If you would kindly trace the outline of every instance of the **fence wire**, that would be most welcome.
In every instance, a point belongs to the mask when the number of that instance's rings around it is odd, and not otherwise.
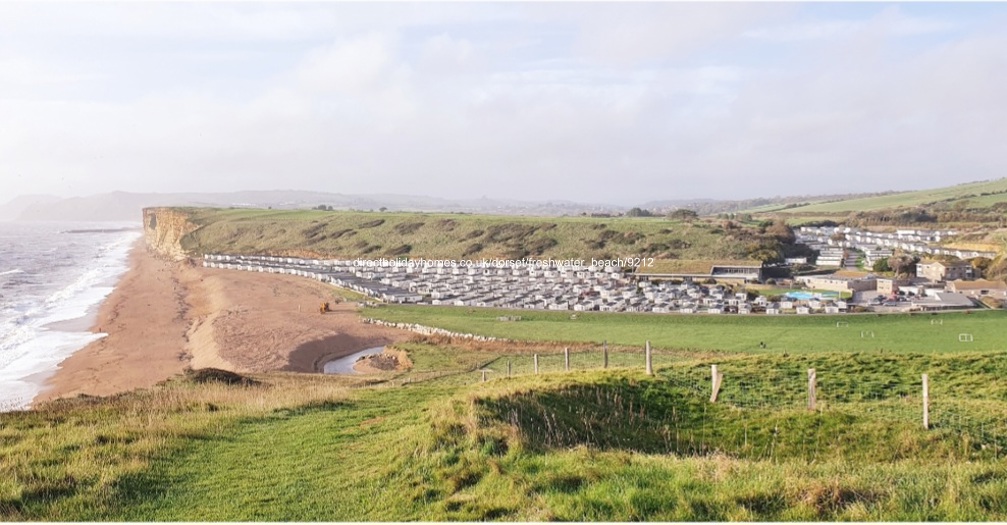
[[[826,417],[833,413],[848,416],[851,422],[867,420],[878,426],[879,439],[906,439],[901,432],[943,441],[944,447],[956,456],[1002,458],[1007,450],[1007,402],[995,396],[976,394],[965,386],[941,383],[941,377],[931,377],[929,396],[929,429],[923,429],[923,397],[921,377],[895,374],[885,379],[883,371],[861,377],[854,373],[816,369],[815,410],[809,409],[809,383],[806,369],[768,370],[735,370],[730,361],[719,366],[724,378],[715,403],[710,402],[713,381],[710,365],[683,364],[680,356],[654,352],[655,381],[688,397],[694,404],[690,417],[699,415],[697,421],[686,421],[674,408],[657,410],[640,405],[631,406],[598,393],[581,400],[579,412],[569,417],[583,421],[588,443],[603,444],[599,428],[620,425],[637,432],[653,432],[658,451],[682,453],[726,453],[761,459],[797,456],[813,460],[833,449],[853,446],[844,442],[843,430]],[[537,374],[603,369],[606,360],[601,350],[541,353],[537,355]],[[508,355],[469,375],[472,382],[536,374],[536,355]],[[556,445],[574,445],[580,430],[565,428],[556,413],[540,416],[544,439]],[[644,352],[609,351],[608,368],[645,368]],[[719,429],[715,418],[706,417],[714,410],[732,410],[737,416],[736,423]],[[606,411],[632,411],[632,421],[623,420],[628,416],[605,416]],[[884,442],[875,445],[881,455],[899,447]],[[520,419],[520,409],[507,417]],[[601,415],[586,416],[593,408]]]

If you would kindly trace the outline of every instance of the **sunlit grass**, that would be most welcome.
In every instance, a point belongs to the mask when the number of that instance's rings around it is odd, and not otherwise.
[[[48,404],[30,412],[0,414],[0,516],[21,520],[208,520],[345,521],[368,520],[567,520],[590,521],[675,520],[1007,520],[1007,426],[1007,388],[998,380],[1007,370],[1001,355],[984,353],[886,355],[830,353],[791,355],[655,352],[656,376],[645,376],[641,350],[611,345],[607,371],[596,348],[573,347],[570,372],[565,372],[562,345],[409,342],[399,346],[409,354],[413,369],[360,378],[271,373],[252,377],[260,385],[242,386],[177,380],[150,390],[104,399],[82,399]],[[922,429],[919,374],[931,376],[932,429]],[[806,408],[807,368],[817,369],[819,405],[814,412]],[[710,364],[717,364],[725,379],[717,403],[710,403]],[[539,355],[539,374],[534,374],[533,356]]]

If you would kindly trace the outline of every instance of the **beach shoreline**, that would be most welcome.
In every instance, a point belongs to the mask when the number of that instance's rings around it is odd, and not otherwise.
[[[178,262],[161,258],[149,252],[141,239],[129,253],[129,268],[98,308],[88,331],[107,334],[64,359],[47,379],[32,404],[83,394],[101,396],[150,387],[183,373],[186,368],[220,368],[241,373],[280,371],[321,373],[325,362],[369,348],[409,339],[409,332],[361,323],[354,304],[334,304],[331,312],[320,314],[317,305],[322,301],[336,302],[331,285],[300,277],[204,268],[185,261]],[[71,321],[73,328],[81,328],[81,320]]]

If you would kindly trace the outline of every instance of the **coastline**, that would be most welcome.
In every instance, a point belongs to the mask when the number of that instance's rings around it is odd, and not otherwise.
[[[108,334],[75,352],[60,363],[56,372],[49,376],[33,403],[80,394],[108,395],[127,390],[152,386],[158,382],[182,371],[185,367],[177,347],[177,338],[167,336],[184,328],[183,320],[166,313],[178,307],[173,288],[177,288],[178,282],[167,262],[156,259],[147,253],[142,238],[133,245],[129,255],[129,267],[109,296],[99,305],[90,332]]]
[[[182,373],[187,368],[215,367],[242,373],[255,373],[271,371],[320,372],[327,361],[366,349],[408,339],[413,334],[400,330],[361,323],[353,304],[334,304],[333,311],[322,315],[316,310],[320,301],[332,301],[332,286],[300,277],[202,268],[183,262],[167,261],[150,253],[141,239],[129,253],[129,269],[99,307],[90,332],[108,334],[68,356],[48,378],[32,404],[83,394],[105,396],[136,389],[148,388]]]

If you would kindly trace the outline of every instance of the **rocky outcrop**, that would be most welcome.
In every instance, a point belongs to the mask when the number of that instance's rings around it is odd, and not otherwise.
[[[185,259],[189,255],[182,245],[183,238],[198,228],[199,226],[190,221],[187,214],[177,208],[145,208],[143,212],[145,241],[149,251],[158,255],[175,260]]]

